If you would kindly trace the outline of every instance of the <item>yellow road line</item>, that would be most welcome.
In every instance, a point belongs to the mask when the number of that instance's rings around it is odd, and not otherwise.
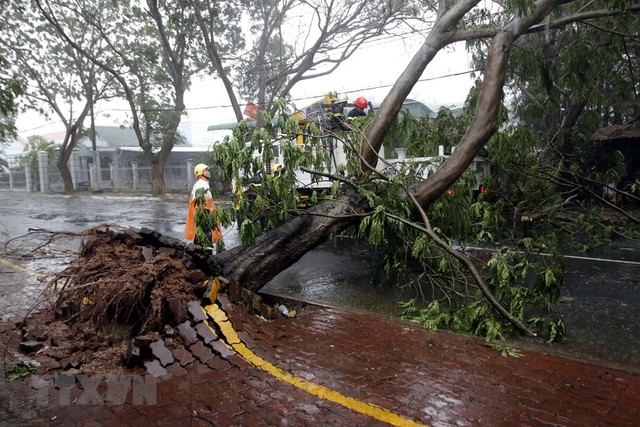
[[[35,277],[39,277],[40,275],[35,272],[28,269],[24,267],[6,259],[2,258],[0,258],[0,263],[5,265],[9,267]]]
[[[379,406],[361,401],[341,394],[326,387],[292,375],[255,354],[242,343],[227,316],[215,303],[207,306],[203,309],[214,321],[220,328],[227,341],[243,359],[279,379],[318,397],[338,404],[358,412],[395,426],[426,426],[391,412]]]
[[[243,359],[262,370],[283,381],[320,398],[336,403],[352,410],[372,417],[398,427],[425,426],[412,420],[393,413],[379,406],[361,401],[341,394],[328,388],[292,375],[255,354],[242,342],[225,313],[215,303],[205,307],[203,311],[212,318],[219,327],[227,342]],[[3,258],[0,258],[0,263],[14,269],[33,276],[38,277],[37,273]]]

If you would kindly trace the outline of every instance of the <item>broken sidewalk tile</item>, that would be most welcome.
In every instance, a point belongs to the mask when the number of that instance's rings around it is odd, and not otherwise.
[[[142,254],[145,261],[149,261],[150,260],[154,257],[153,253],[153,249],[150,247],[143,247],[142,250]]]
[[[185,321],[178,326],[178,331],[180,335],[183,339],[186,345],[189,346],[194,343],[198,340],[196,331],[193,329],[189,321]]]
[[[228,312],[234,308],[227,295],[222,294],[218,296],[218,301],[220,305],[223,310]]]
[[[207,299],[212,303],[214,303],[218,297],[219,290],[221,289],[221,283],[218,277],[210,279],[207,283],[206,289],[204,294]]]
[[[194,269],[196,270],[191,270],[188,275],[189,279],[191,283],[200,283],[204,281],[207,277],[205,273],[202,270],[198,269]]]
[[[187,309],[180,299],[181,298],[169,298],[167,300],[169,309],[171,313],[176,324],[179,324],[183,322],[188,320],[188,313]]]
[[[162,376],[167,375],[168,371],[164,368],[163,368],[158,360],[154,360],[152,361],[145,361],[144,363],[147,373],[157,378]]]

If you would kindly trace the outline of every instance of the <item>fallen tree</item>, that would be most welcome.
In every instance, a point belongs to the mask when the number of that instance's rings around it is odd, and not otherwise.
[[[557,2],[550,0],[540,0],[530,9],[514,18],[499,30],[474,32],[460,29],[462,20],[480,2],[474,1],[462,1],[450,6],[447,2],[439,2],[438,17],[424,43],[384,100],[372,121],[362,134],[361,141],[345,141],[351,145],[359,148],[360,172],[351,171],[350,178],[341,184],[349,190],[335,198],[298,215],[277,228],[261,236],[250,246],[241,246],[219,255],[225,271],[249,289],[257,290],[281,271],[294,263],[310,250],[326,240],[330,235],[360,224],[362,220],[375,214],[377,208],[363,188],[372,179],[383,139],[401,108],[402,103],[425,69],[438,52],[451,43],[469,38],[494,36],[489,46],[485,72],[474,117],[455,152],[433,175],[407,189],[405,196],[414,201],[413,212],[420,211],[423,221],[429,225],[425,210],[457,181],[483,146],[496,131],[499,124],[498,115],[502,100],[509,53],[514,41],[548,16],[557,6]],[[474,278],[495,310],[522,332],[531,335],[536,334],[508,312],[491,293],[478,273],[472,269]],[[444,248],[469,267],[473,266],[461,253]],[[436,237],[427,225],[426,233],[432,239]],[[246,163],[242,169],[250,170],[252,166]],[[237,137],[244,144],[243,134],[239,133]],[[233,169],[241,169],[237,163]]]
[[[473,160],[498,129],[504,119],[501,112],[510,54],[515,42],[528,33],[560,28],[576,22],[626,15],[631,29],[640,8],[634,4],[620,10],[615,7],[596,9],[579,1],[540,0],[536,2],[517,2],[512,16],[502,3],[496,21],[479,19],[477,27],[466,26],[464,22],[482,15],[478,10],[479,1],[438,2],[437,18],[423,44],[383,101],[372,120],[359,135],[335,135],[354,150],[352,156],[358,159],[359,166],[352,164],[345,177],[339,174],[333,177],[344,191],[334,198],[303,212],[297,212],[295,217],[258,238],[250,245],[241,246],[219,256],[228,274],[236,278],[246,287],[256,290],[332,234],[346,230],[357,230],[355,234],[379,248],[382,241],[389,246],[396,233],[409,254],[422,259],[452,256],[456,261],[448,261],[448,268],[460,275],[470,274],[484,297],[468,296],[463,303],[477,312],[497,313],[521,332],[533,336],[538,329],[551,339],[559,339],[563,331],[562,321],[552,317],[544,319],[558,296],[562,282],[560,257],[555,252],[552,265],[537,270],[534,284],[524,284],[528,269],[535,270],[525,257],[514,254],[505,256],[520,267],[508,267],[503,260],[493,260],[488,264],[495,270],[484,274],[492,282],[488,285],[465,255],[452,249],[449,241],[431,228],[427,213],[448,189],[458,182]],[[457,142],[455,151],[427,180],[404,182],[377,175],[375,170],[383,140],[400,110],[403,102],[435,55],[453,42],[490,40],[486,48],[482,83],[477,94],[473,116],[462,138]],[[236,134],[237,148],[218,157],[228,161],[221,163],[236,173],[240,170],[255,172],[256,166],[240,153],[248,134],[241,131]],[[465,329],[491,337],[503,336],[490,314],[481,321],[478,315]],[[270,138],[275,129],[252,135],[252,149],[262,146],[263,160],[268,161]],[[275,183],[273,195],[264,197],[271,201],[270,206],[283,205],[289,186]],[[409,239],[407,232],[396,224],[402,223],[420,232]],[[432,243],[436,242],[439,249],[424,249],[421,233]],[[273,214],[277,218],[271,225],[281,224],[286,215],[280,211]],[[525,238],[523,242],[528,251],[537,243]],[[449,319],[442,312],[435,310],[432,317]],[[293,132],[285,124],[280,127],[280,133]],[[427,267],[436,276],[438,267]],[[535,303],[536,298],[545,302],[541,304]],[[296,203],[287,206],[292,211]],[[254,236],[260,233],[254,231],[248,235]]]
[[[525,280],[531,266],[514,252],[509,259],[516,267],[503,260],[492,261],[493,272],[482,275],[462,251],[456,250],[442,232],[432,227],[428,213],[440,200],[441,196],[459,180],[474,158],[497,130],[501,122],[499,117],[510,51],[515,41],[529,31],[564,5],[582,3],[541,0],[523,9],[506,24],[490,29],[465,29],[463,22],[480,2],[468,0],[451,4],[440,1],[436,20],[422,47],[390,91],[372,120],[364,125],[362,132],[334,135],[353,149],[348,174],[332,176],[337,182],[333,196],[305,211],[295,211],[295,199],[290,193],[292,176],[286,174],[278,181],[266,184],[261,207],[271,212],[268,229],[265,233],[257,219],[247,219],[242,225],[243,236],[249,230],[252,237],[239,246],[216,256],[214,262],[227,277],[251,291],[256,291],[283,270],[292,265],[308,252],[336,233],[348,231],[367,241],[375,248],[397,244],[394,255],[403,253],[419,261],[427,276],[443,276],[454,284],[446,290],[457,295],[447,297],[453,309],[460,303],[471,308],[460,316],[447,314],[431,305],[429,324],[434,327],[466,323],[453,329],[481,334],[489,338],[502,338],[506,333],[500,323],[506,321],[523,334],[535,335],[542,331],[550,340],[561,336],[562,323],[547,317],[562,281],[551,270],[539,271],[534,284],[513,285]],[[410,91],[437,53],[450,44],[463,40],[490,38],[483,81],[479,91],[474,115],[455,152],[437,171],[426,179],[412,182],[379,174],[376,167],[382,142]],[[219,146],[216,154],[224,171],[231,177],[239,178],[240,170],[250,174],[265,166],[256,164],[250,155],[252,148],[261,147],[265,161],[269,161],[270,145],[274,134],[292,138],[297,134],[297,127],[286,121],[282,115],[277,128],[258,129],[250,134],[241,124],[236,130],[235,137],[225,145]],[[291,159],[308,168],[316,165],[304,158],[292,143]],[[478,291],[457,296],[458,287],[467,287],[469,275]],[[234,212],[218,212],[214,218],[228,225]],[[563,24],[585,18],[581,14],[564,13]],[[607,10],[591,14],[590,18],[613,13]],[[406,267],[397,262],[396,267],[406,272]],[[146,325],[153,324],[158,316],[153,316]],[[247,137],[251,139],[251,148],[246,147]],[[318,136],[310,133],[310,138],[319,141]],[[317,174],[326,173],[318,167]]]

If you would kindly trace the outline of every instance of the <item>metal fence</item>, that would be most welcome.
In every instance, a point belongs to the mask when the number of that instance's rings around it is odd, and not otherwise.
[[[151,166],[140,166],[133,164],[127,167],[119,167],[115,164],[100,168],[100,173],[96,174],[91,164],[86,170],[79,170],[78,164],[69,164],[75,191],[103,191],[145,193],[152,192]],[[56,164],[47,162],[46,155],[39,159],[38,166],[35,171],[30,165],[19,165],[14,159],[8,160],[9,167],[0,167],[0,190],[36,192],[64,192],[64,183]],[[166,165],[164,174],[165,192],[184,192],[190,190],[195,179],[192,174],[193,165],[190,161],[182,165]],[[212,189],[223,186],[219,183],[212,183]]]

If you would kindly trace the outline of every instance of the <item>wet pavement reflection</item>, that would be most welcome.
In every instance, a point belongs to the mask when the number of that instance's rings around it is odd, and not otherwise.
[[[395,316],[400,314],[398,302],[405,298],[410,298],[409,294],[403,295],[400,289],[380,286],[375,283],[374,274],[382,261],[380,254],[372,253],[355,247],[350,241],[337,238],[337,242],[325,244],[302,257],[295,265],[279,274],[260,290],[269,295],[331,307],[355,309],[372,312],[387,316]]]
[[[626,261],[619,263],[591,258],[566,258],[567,284],[562,293],[564,302],[559,303],[558,309],[565,319],[568,334],[566,343],[541,346],[543,351],[553,349],[571,357],[591,359],[640,367],[640,248],[637,243],[629,242],[615,251],[600,255]],[[85,194],[70,196],[15,192],[0,192],[0,244],[24,235],[33,227],[57,231],[80,231],[105,223],[138,228],[147,227],[181,240],[186,217],[187,195],[177,195],[164,198],[125,195]],[[399,316],[399,302],[416,296],[410,292],[376,285],[374,274],[381,261],[380,255],[360,250],[347,240],[336,239],[336,243],[327,243],[306,255],[297,263],[277,276],[260,291],[268,295],[327,306],[372,312],[382,316]],[[33,300],[45,286],[34,277],[28,277],[16,285],[17,273],[3,265],[0,280],[0,310],[3,320],[25,313],[31,306]],[[54,253],[30,252],[37,246],[38,236],[11,241],[4,257],[10,256],[16,262],[42,274],[51,274],[61,270],[73,255],[60,256]],[[227,249],[239,244],[238,229],[231,227],[222,231]],[[80,239],[68,238],[56,244],[70,251],[78,250]]]

